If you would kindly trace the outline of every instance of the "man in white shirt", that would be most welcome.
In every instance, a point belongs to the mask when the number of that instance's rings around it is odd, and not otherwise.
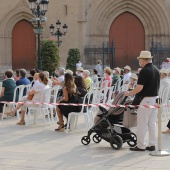
[[[58,78],[54,77],[53,80],[53,85],[59,85],[60,87],[61,88],[62,88],[64,83],[64,79],[65,69],[64,68],[60,68],[58,73],[59,75],[59,77]]]
[[[77,64],[76,62],[76,67],[79,68],[77,67],[82,67],[82,64],[79,60]]]
[[[170,85],[170,79],[168,77],[168,70],[164,68],[163,67],[160,71],[161,74],[160,87],[166,86]]]
[[[101,60],[99,60],[98,59],[97,64],[95,68],[97,70],[98,74],[98,76],[102,77],[103,76],[103,72],[101,64],[102,64]]]
[[[131,72],[131,67],[127,65],[124,67],[125,73],[123,77],[123,82],[124,84],[128,84],[130,80]]]

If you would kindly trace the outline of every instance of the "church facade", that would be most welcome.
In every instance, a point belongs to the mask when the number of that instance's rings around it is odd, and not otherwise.
[[[60,20],[62,24],[68,24],[68,31],[66,35],[61,37],[62,44],[59,48],[61,66],[65,66],[69,48],[79,48],[81,55],[81,60],[84,66],[88,68],[92,67],[99,58],[104,62],[104,64],[112,67],[122,67],[126,65],[131,65],[135,70],[138,66],[138,63],[136,59],[141,50],[150,50],[153,44],[154,43],[163,47],[170,46],[170,1],[166,0],[95,0],[49,0],[48,10],[46,14],[47,19],[41,39],[53,39],[57,41],[57,37],[51,37],[49,27],[52,23],[55,27],[56,20]],[[30,21],[34,16],[32,14],[29,8],[29,4],[27,0],[14,0],[11,4],[11,0],[5,0],[0,3],[0,71],[10,68],[14,69],[21,68],[31,69],[35,67],[37,43],[37,38],[33,31],[33,27]]]

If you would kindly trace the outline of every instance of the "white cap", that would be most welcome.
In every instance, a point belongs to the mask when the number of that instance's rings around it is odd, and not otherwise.
[[[82,71],[82,73],[84,69],[81,67],[79,67],[75,70],[80,71]]]
[[[138,77],[135,73],[131,73],[131,76],[130,77],[136,80],[138,79]]]
[[[119,73],[120,74],[121,73],[121,69],[119,67],[115,67],[117,68],[114,68],[115,71],[116,69]]]
[[[163,73],[168,74],[170,70],[168,72],[168,69],[162,68],[160,71],[160,73]]]
[[[130,71],[131,71],[131,67],[127,65],[123,68]]]

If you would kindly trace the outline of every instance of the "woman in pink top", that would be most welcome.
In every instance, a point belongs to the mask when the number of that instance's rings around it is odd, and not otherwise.
[[[102,90],[104,87],[110,87],[112,82],[111,76],[111,72],[112,72],[110,68],[108,67],[106,67],[104,71],[104,78],[105,76],[104,81],[102,86]],[[105,83],[108,82],[108,85]]]

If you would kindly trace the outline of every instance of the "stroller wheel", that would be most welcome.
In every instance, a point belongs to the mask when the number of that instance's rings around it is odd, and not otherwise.
[[[130,133],[130,140],[126,143],[131,147],[132,147],[136,146],[137,142],[137,137],[134,133]]]
[[[81,141],[83,145],[88,145],[89,144],[91,140],[90,137],[86,136],[85,136],[83,137],[82,137]]]
[[[113,136],[110,140],[110,144],[112,148],[118,150],[122,147],[123,143],[122,138],[120,136],[116,135],[117,136]]]
[[[96,143],[100,143],[102,139],[98,134],[95,134],[93,137],[93,141]]]

